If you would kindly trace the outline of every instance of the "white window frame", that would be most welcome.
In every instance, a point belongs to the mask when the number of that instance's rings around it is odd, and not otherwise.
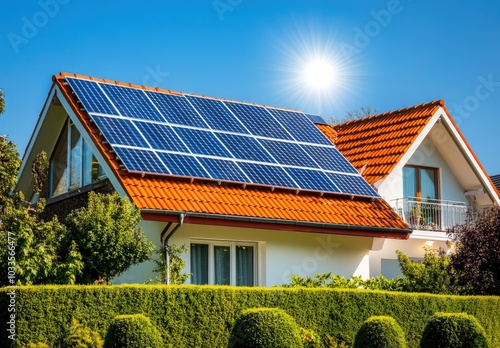
[[[258,242],[223,240],[192,239],[191,238],[190,244],[200,244],[208,245],[208,285],[215,285],[215,270],[214,247],[217,246],[230,246],[230,286],[236,286],[236,246],[249,246],[253,247],[253,286],[258,286],[259,282],[258,271],[258,256],[259,244]]]

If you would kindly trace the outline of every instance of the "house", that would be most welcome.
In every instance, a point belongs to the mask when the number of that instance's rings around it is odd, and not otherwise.
[[[114,192],[129,198],[142,213],[141,225],[148,238],[158,245],[189,245],[189,252],[183,255],[193,284],[217,284],[270,286],[288,282],[290,274],[310,275],[330,271],[342,275],[370,276],[370,256],[382,247],[386,239],[407,240],[411,231],[390,205],[380,197],[317,127],[331,131],[320,117],[295,111],[150,88],[78,75],[63,73],[54,77],[52,86],[24,155],[17,188],[34,202],[40,197],[32,194],[31,165],[37,152],[46,151],[50,160],[49,179],[41,196],[47,199],[46,214],[64,218],[71,210],[85,205],[88,191]],[[132,268],[115,279],[113,283],[142,282],[152,276],[153,262],[146,262]]]
[[[393,208],[404,221],[409,224],[413,231],[408,241],[384,240],[381,249],[370,251],[370,275],[375,276],[382,274],[391,278],[400,272],[395,252],[398,248],[413,259],[423,259],[423,246],[428,245],[448,251],[452,246],[445,231],[449,228],[465,221],[468,208],[477,213],[499,204],[498,191],[457,126],[442,100],[439,100],[340,124],[325,132],[343,154],[360,172],[363,176]]]

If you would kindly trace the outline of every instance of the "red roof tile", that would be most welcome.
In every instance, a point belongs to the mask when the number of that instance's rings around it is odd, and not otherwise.
[[[206,180],[191,180],[158,175],[144,175],[130,173],[122,169],[111,151],[109,145],[105,143],[87,114],[83,111],[63,77],[70,76],[91,79],[90,77],[66,74],[54,76],[54,81],[58,86],[109,165],[125,191],[137,207],[142,210],[144,219],[171,221],[177,218],[176,213],[186,213],[185,222],[252,227],[268,229],[278,229],[397,238],[403,239],[408,238],[409,228],[383,199],[371,199],[330,194],[322,195],[309,192],[299,192],[248,185],[220,183]],[[327,129],[330,135],[336,132],[332,129]]]

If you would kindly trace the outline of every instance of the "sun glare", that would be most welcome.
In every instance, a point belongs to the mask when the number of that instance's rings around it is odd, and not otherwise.
[[[327,58],[320,57],[316,57],[307,61],[303,69],[303,77],[304,81],[312,90],[316,90],[321,91],[332,87],[334,81],[335,75],[335,69],[333,65]]]

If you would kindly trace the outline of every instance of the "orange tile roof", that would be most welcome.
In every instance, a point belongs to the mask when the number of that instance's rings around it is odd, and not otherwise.
[[[443,107],[445,103],[441,100],[419,105],[347,122],[334,126],[319,126],[324,134],[332,140],[339,150],[355,167],[371,185],[386,177],[393,169],[413,143],[439,107]]]
[[[179,213],[186,213],[185,223],[196,223],[239,226],[270,229],[291,230],[406,239],[409,235],[409,228],[383,199],[371,199],[330,194],[321,195],[318,193],[302,192],[258,186],[215,182],[207,180],[190,180],[158,175],[129,173],[121,168],[109,145],[104,140],[86,112],[82,108],[64,79],[67,76],[104,81],[84,76],[68,74],[62,74],[53,78],[54,82],[58,86],[109,165],[118,180],[136,207],[142,210],[144,219],[167,221],[176,221]]]

